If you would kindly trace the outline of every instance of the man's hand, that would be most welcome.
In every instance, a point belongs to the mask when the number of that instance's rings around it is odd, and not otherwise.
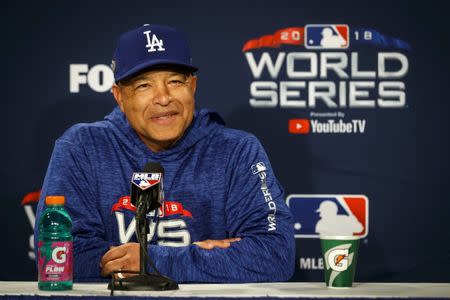
[[[102,269],[101,276],[109,276],[114,271],[126,270],[133,271],[140,271],[140,243],[127,243],[116,247],[111,247],[109,251],[105,253],[101,260],[100,265]],[[230,247],[232,242],[236,242],[241,240],[241,238],[228,238],[230,239],[216,240],[205,240],[192,243],[203,249],[210,250],[216,247],[224,249]],[[124,273],[119,275],[118,277],[126,277],[133,276],[133,274],[128,274]]]
[[[124,270],[135,271],[140,271],[140,243],[127,243],[116,247],[111,247],[110,250],[105,253],[101,260],[100,265],[102,269],[102,276],[106,276],[110,275],[114,271]],[[133,276],[133,274],[128,274],[124,273],[123,277]],[[122,277],[122,274],[117,277]]]
[[[228,238],[230,239],[216,240],[208,240],[195,242],[192,244],[194,244],[203,249],[210,250],[216,247],[224,249],[230,247],[232,242],[236,242],[241,240],[241,238]]]

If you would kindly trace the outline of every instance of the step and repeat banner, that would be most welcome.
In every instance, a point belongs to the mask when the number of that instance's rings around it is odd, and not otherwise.
[[[185,32],[191,46],[194,65],[199,67],[196,107],[218,110],[229,126],[251,132],[259,138],[268,153],[275,172],[285,191],[286,201],[293,214],[296,243],[296,270],[292,281],[322,281],[324,268],[318,236],[320,232],[332,228],[343,230],[361,238],[356,281],[450,281],[450,236],[449,232],[450,202],[445,178],[449,169],[449,129],[448,120],[449,50],[444,13],[431,3],[425,7],[413,6],[408,2],[376,1],[361,3],[323,1],[256,1],[249,3],[205,4],[176,1],[165,4],[152,1],[79,1],[75,2],[43,1],[31,6],[9,1],[3,15],[6,31],[3,49],[3,118],[2,227],[4,264],[0,271],[0,280],[36,280],[33,230],[36,204],[55,139],[73,124],[100,120],[116,106],[110,90],[114,80],[110,65],[117,37],[123,32],[146,23],[163,24],[177,27]]]

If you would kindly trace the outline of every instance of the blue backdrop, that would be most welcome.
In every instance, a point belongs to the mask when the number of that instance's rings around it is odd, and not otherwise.
[[[3,266],[0,271],[0,280],[36,280],[32,250],[33,195],[26,194],[40,189],[55,139],[74,123],[96,121],[113,110],[115,102],[107,87],[112,77],[108,70],[116,39],[120,33],[145,23],[167,24],[182,29],[188,36],[195,64],[199,67],[197,106],[217,109],[229,126],[253,132],[264,145],[296,219],[297,255],[295,281],[321,281],[322,277],[319,242],[314,227],[318,220],[317,208],[324,200],[332,200],[339,208],[339,213],[357,218],[365,229],[356,235],[362,236],[356,281],[429,281],[450,282],[450,237],[449,232],[450,200],[447,194],[446,176],[449,169],[449,127],[447,119],[450,100],[446,93],[449,82],[449,48],[447,15],[437,2],[412,4],[408,1],[279,1],[198,2],[174,1],[41,1],[24,4],[18,1],[7,1],[2,13],[2,26],[5,30],[1,50],[3,60],[2,83],[3,114],[1,127],[3,137],[2,156],[2,248]],[[334,50],[320,45],[320,32],[329,27],[343,42]],[[249,40],[252,47],[242,50]]]

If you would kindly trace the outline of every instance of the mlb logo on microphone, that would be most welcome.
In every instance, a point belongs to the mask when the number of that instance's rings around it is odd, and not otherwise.
[[[320,234],[357,236],[363,238],[368,235],[369,225],[369,207],[368,198],[363,195],[314,195],[294,194],[288,196],[286,201],[294,217],[295,238],[318,238]]]
[[[161,173],[145,173],[139,172],[137,173],[133,173],[132,180],[131,182],[141,189],[142,190],[144,190],[159,183],[161,180]]]
[[[345,49],[349,47],[350,38],[349,33],[349,29],[348,25],[340,24],[323,24],[319,25],[306,25],[305,30],[305,47],[309,49]]]

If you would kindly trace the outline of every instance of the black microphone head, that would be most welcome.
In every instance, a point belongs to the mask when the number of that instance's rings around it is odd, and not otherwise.
[[[148,162],[144,167],[143,172],[150,173],[162,173],[163,176],[164,174],[164,169],[160,163],[156,162]]]
[[[131,186],[131,203],[136,206],[137,198],[142,194],[156,193],[162,188],[159,183],[158,187],[151,187],[144,191],[132,183]],[[142,173],[161,173],[163,178],[164,174],[164,169],[160,163],[156,162],[148,162],[144,167]],[[157,206],[159,207],[159,202],[154,202],[153,200],[153,204],[150,206],[153,208]]]
[[[148,162],[144,167],[143,172],[146,173],[161,173],[161,181],[156,189],[154,188],[149,189],[148,193],[152,193],[152,195],[149,200],[150,201],[149,206],[149,211],[155,210],[157,208],[161,206],[161,196],[160,191],[162,191],[162,183],[164,175],[164,169],[160,163],[158,162]]]

